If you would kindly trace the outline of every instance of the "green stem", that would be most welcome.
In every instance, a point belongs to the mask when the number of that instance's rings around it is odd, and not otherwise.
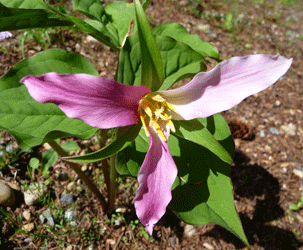
[[[101,205],[103,211],[105,212],[107,209],[106,201],[102,195],[94,184],[83,172],[77,163],[67,162],[72,169],[76,172],[81,179],[86,185],[90,190],[96,197]],[[64,157],[69,156],[68,152],[67,152],[64,150],[62,148],[58,143],[54,141],[51,141],[47,143],[62,157]]]
[[[116,154],[110,157],[110,167],[109,171],[110,179],[110,184],[108,190],[108,205],[107,214],[111,214],[114,210],[114,206],[115,202],[117,188],[116,179],[117,176],[116,165],[117,154]]]
[[[105,159],[101,161],[101,166],[103,171],[105,183],[107,187],[107,189],[109,189],[110,183],[109,169],[109,165],[107,159]],[[100,137],[101,137],[99,141],[100,148],[102,148],[106,146],[106,142],[108,138],[107,137],[107,129],[102,129],[100,132]]]

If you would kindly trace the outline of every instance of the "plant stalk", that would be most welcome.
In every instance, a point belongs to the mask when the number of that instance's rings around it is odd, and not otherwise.
[[[85,175],[81,169],[78,164],[72,162],[68,162],[67,160],[67,162],[72,169],[76,172],[81,179],[86,185],[90,190],[96,197],[101,205],[103,211],[106,212],[107,210],[107,205],[105,200],[101,193],[99,191],[95,184]],[[51,141],[47,143],[62,157],[64,157],[69,156],[68,152],[65,151],[58,143],[54,141]]]
[[[110,184],[108,188],[108,205],[107,214],[111,214],[114,210],[114,206],[116,197],[117,187],[116,179],[117,175],[116,164],[117,154],[110,156],[110,167],[109,171],[110,179]]]

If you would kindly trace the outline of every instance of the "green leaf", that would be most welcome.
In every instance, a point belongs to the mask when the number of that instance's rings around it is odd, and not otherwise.
[[[178,168],[178,176],[172,188],[172,200],[169,206],[177,215],[181,219],[187,223],[192,224],[198,224],[215,223],[220,225],[240,238],[245,244],[249,245],[244,233],[236,210],[233,202],[232,187],[229,173],[230,169],[230,165],[224,162],[210,151],[197,144],[188,141],[182,138],[172,137],[169,144],[171,153]]]
[[[49,174],[49,169],[58,159],[58,153],[53,149],[51,149],[47,151],[42,155],[42,174],[45,175]]]
[[[222,226],[240,238],[245,244],[249,245],[243,230],[233,202],[232,189],[229,172],[230,170],[230,165],[223,161],[218,157],[206,148],[198,144],[175,135],[171,134],[168,141],[170,152],[178,168],[178,176],[175,181],[172,188],[172,200],[169,206],[177,215],[181,219],[187,223],[194,224],[200,224],[215,223]],[[139,135],[131,145],[118,153],[117,168],[120,174],[129,176],[136,177],[148,149],[149,140],[146,136],[142,128]],[[220,115],[212,120],[219,120],[216,122],[202,118],[205,128],[209,128],[216,139],[220,139],[220,143],[225,146],[227,151],[231,153],[233,143],[228,128],[217,124],[221,120]],[[217,132],[210,129],[222,126],[223,132]]]
[[[153,33],[156,35],[168,36],[176,40],[177,41],[184,43],[190,47],[195,51],[204,57],[210,57],[215,59],[219,59],[219,55],[218,51],[215,46],[214,46],[207,42],[205,42],[200,39],[198,35],[194,34],[189,34],[186,29],[186,28],[181,25],[182,24],[174,23],[169,23],[167,24],[162,24],[158,26],[153,29]]]
[[[134,142],[132,143],[126,148],[118,153],[117,162],[117,171],[122,175],[134,177],[137,177],[138,172],[142,164],[149,147],[149,138],[146,137],[145,132],[143,128],[142,127],[139,133]]]
[[[101,23],[104,15],[105,15],[105,11],[100,0],[74,0],[73,3],[73,9],[79,11],[87,16],[92,19],[99,20]]]
[[[90,63],[81,56],[75,53],[69,53],[62,50],[50,50],[36,54],[31,58],[23,61],[17,64],[6,74],[0,80],[0,129],[5,130],[12,134],[16,139],[21,147],[28,149],[32,147],[57,138],[75,136],[84,139],[90,138],[98,129],[94,128],[79,120],[69,118],[53,103],[42,104],[36,101],[29,95],[26,87],[19,82],[25,75],[40,75],[48,72],[67,73],[85,73],[93,75],[98,75],[98,73]]]
[[[0,3],[6,6],[6,7],[13,8],[31,9],[48,9],[48,7],[46,3],[42,0],[0,0]]]
[[[76,151],[80,150],[80,148],[78,144],[74,141],[68,141],[64,142],[61,146],[64,151],[69,152]]]
[[[142,0],[142,6],[144,10],[145,11],[147,7],[151,0]]]
[[[3,0],[1,1],[0,6],[0,31],[15,30],[29,28],[40,28],[44,27],[63,26],[68,26],[73,25],[73,23],[58,15],[49,11],[42,9],[18,9],[8,8],[2,4]],[[30,6],[32,5],[27,5]]]
[[[163,82],[164,78],[164,70],[160,52],[151,29],[139,0],[134,0],[135,9],[137,24],[141,55],[142,68],[141,69],[141,84],[146,86],[153,91],[158,90],[161,86]]]
[[[228,152],[215,138],[204,126],[199,120],[195,119],[195,120],[186,121],[184,120],[174,121],[174,125],[176,129],[176,131],[174,134],[183,138],[191,141],[201,145],[202,146],[206,148],[215,154],[224,161],[230,164],[233,162],[232,158]],[[208,118],[211,119],[213,118]]]
[[[289,208],[294,211],[298,211],[299,209],[299,207],[295,204],[290,204]]]
[[[38,169],[39,167],[39,159],[38,159],[34,157],[32,158],[31,158],[29,162],[29,166],[33,169]]]
[[[156,41],[158,45],[164,66],[165,80],[160,90],[168,89],[170,87],[176,82],[185,78],[192,77],[201,70],[206,71],[206,66],[202,63],[205,58],[196,52],[188,46],[169,37],[161,36],[156,36]],[[120,54],[118,74],[118,81],[130,85],[140,85],[141,73],[141,68],[140,47],[137,33],[127,38],[124,46]]]
[[[93,20],[82,21],[81,19],[67,15],[68,18],[70,19],[80,28],[103,43],[109,46],[115,50],[120,50],[122,47],[127,35],[130,28],[131,20],[135,18],[134,6],[132,4],[124,2],[113,2],[107,5],[103,8],[100,0],[75,0],[73,5],[74,9],[79,11],[87,16]]]
[[[103,148],[92,153],[80,156],[70,157],[65,158],[66,160],[78,163],[83,163],[94,162],[99,161],[105,158],[107,158],[117,153],[127,147],[137,136],[140,130],[141,126],[141,124],[135,124],[137,125],[132,125],[124,127],[119,127],[116,134],[112,140],[108,145]]]

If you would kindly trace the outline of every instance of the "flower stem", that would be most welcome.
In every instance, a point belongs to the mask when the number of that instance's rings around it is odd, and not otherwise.
[[[109,178],[110,176],[108,191],[108,205],[107,214],[111,214],[114,210],[114,207],[116,195],[117,186],[116,181],[117,174],[116,165],[117,154],[110,156],[110,161]]]
[[[106,212],[107,214],[111,214],[114,210],[114,206],[116,195],[116,176],[117,174],[115,166],[116,162],[116,155],[114,155],[110,157],[110,164],[108,163],[108,159],[106,159],[102,160],[101,164],[104,175],[105,182],[107,187],[108,197],[108,206]],[[102,147],[106,146],[107,136],[107,130],[103,129],[101,131],[100,138],[101,136],[99,143],[101,149]]]
[[[95,184],[87,177],[76,163],[68,162],[67,162],[72,169],[76,172],[81,179],[86,185],[90,190],[96,197],[101,205],[103,211],[105,212],[107,207],[106,202],[104,198],[97,188]],[[54,141],[51,141],[47,143],[62,157],[64,157],[69,156],[68,152],[65,151],[58,143]]]

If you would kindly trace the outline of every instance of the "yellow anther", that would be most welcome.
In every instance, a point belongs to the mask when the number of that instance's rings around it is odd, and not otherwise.
[[[155,131],[163,141],[167,141],[163,131],[169,129],[175,132],[175,128],[171,120],[172,116],[168,115],[167,112],[172,111],[170,112],[178,113],[176,109],[163,98],[160,94],[154,93],[150,93],[145,96],[140,100],[139,105],[139,111],[141,120],[147,136],[151,136],[150,135],[149,129],[154,129]]]
[[[159,102],[166,102],[166,101],[161,95],[157,94],[158,95],[151,96],[151,100],[152,99]]]
[[[160,125],[157,123],[156,124],[155,122],[154,127],[156,130],[158,134],[163,141],[166,141],[166,137],[164,135]]]
[[[147,137],[151,136],[150,135],[146,122],[143,116],[141,114],[140,117],[142,123]]]
[[[170,129],[174,132],[175,132],[175,128],[173,123],[170,119],[167,124]]]

